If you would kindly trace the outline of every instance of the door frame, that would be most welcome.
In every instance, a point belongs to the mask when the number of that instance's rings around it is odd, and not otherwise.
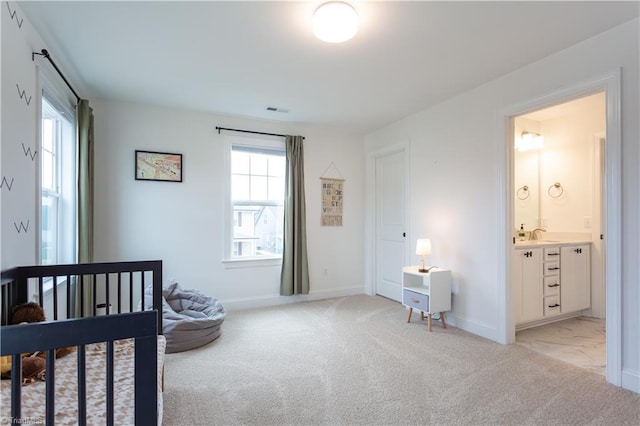
[[[377,210],[376,161],[380,158],[400,152],[404,153],[403,159],[404,167],[404,179],[405,189],[404,194],[405,216],[405,225],[407,237],[405,239],[405,259],[410,259],[409,244],[411,233],[411,227],[409,221],[410,201],[410,183],[409,179],[410,175],[410,141],[406,139],[384,147],[380,147],[366,154],[365,173],[365,206],[366,204],[365,214],[365,293],[372,296],[377,294],[376,254],[377,252],[377,229],[376,225],[377,217]]]
[[[604,186],[604,164],[606,144],[606,132],[599,132],[592,135],[591,148],[592,168],[595,172],[591,183],[594,196],[594,207],[596,207],[592,213],[593,222],[592,233],[592,239],[598,239],[605,233],[604,220],[604,198],[605,193]],[[592,302],[591,315],[597,318],[606,318],[606,290],[605,285],[606,281],[605,270],[606,242],[604,239],[600,241],[600,247],[601,255],[599,260],[599,264],[592,264],[591,269],[591,290]],[[594,293],[597,296],[595,305],[594,303]]]
[[[515,343],[515,325],[511,286],[509,285],[511,279],[513,219],[514,186],[513,180],[514,160],[513,148],[514,138],[514,117],[593,94],[604,91],[606,98],[606,128],[605,167],[603,191],[603,232],[606,238],[605,272],[606,314],[606,380],[614,385],[621,386],[622,378],[622,310],[621,287],[622,279],[621,250],[622,245],[621,222],[622,217],[621,200],[621,72],[619,68],[603,75],[525,102],[506,108],[497,114],[498,149],[498,223],[503,223],[498,228],[498,260],[503,266],[498,268],[498,334],[502,343]]]

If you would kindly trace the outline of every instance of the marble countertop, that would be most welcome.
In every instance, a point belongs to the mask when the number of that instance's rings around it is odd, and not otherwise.
[[[541,240],[535,240],[515,241],[515,248],[525,248],[541,246],[558,246],[562,245],[585,244],[590,244],[592,241],[583,239],[559,240],[548,240],[545,239]]]

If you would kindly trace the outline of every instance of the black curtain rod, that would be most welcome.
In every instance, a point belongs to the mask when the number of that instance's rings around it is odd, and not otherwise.
[[[48,59],[60,76],[75,96],[78,104],[81,98],[80,97],[70,84],[66,78],[58,67],[51,58],[47,50],[42,48],[41,53],[33,52],[32,53],[32,61],[36,60],[35,59],[35,55],[43,56],[47,59]]]
[[[274,136],[281,137],[285,137],[288,135],[281,134],[269,133],[265,132],[261,132],[246,130],[227,128],[220,127],[216,127],[216,131],[217,130],[219,134],[222,130],[238,132],[245,133],[257,134],[261,135]],[[303,140],[305,139],[303,136]]]

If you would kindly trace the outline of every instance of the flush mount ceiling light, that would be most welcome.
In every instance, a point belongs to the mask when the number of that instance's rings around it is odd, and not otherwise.
[[[314,24],[314,33],[316,37],[323,41],[330,43],[340,43],[351,39],[356,33],[358,29],[358,17],[356,11],[350,4],[339,1],[332,1],[320,5],[315,11],[313,20]]]

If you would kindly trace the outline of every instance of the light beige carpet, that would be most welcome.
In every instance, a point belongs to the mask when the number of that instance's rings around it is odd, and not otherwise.
[[[559,425],[563,424],[618,425],[638,425],[640,417],[640,395],[612,386],[601,376],[515,345],[501,345],[451,327],[443,331],[438,321],[430,334],[415,313],[412,323],[406,323],[406,310],[399,304],[383,298],[362,295],[239,312],[230,312],[223,326],[222,337],[207,346],[187,352],[167,355],[165,371],[164,420],[166,425],[405,425],[409,424],[460,425]]]

